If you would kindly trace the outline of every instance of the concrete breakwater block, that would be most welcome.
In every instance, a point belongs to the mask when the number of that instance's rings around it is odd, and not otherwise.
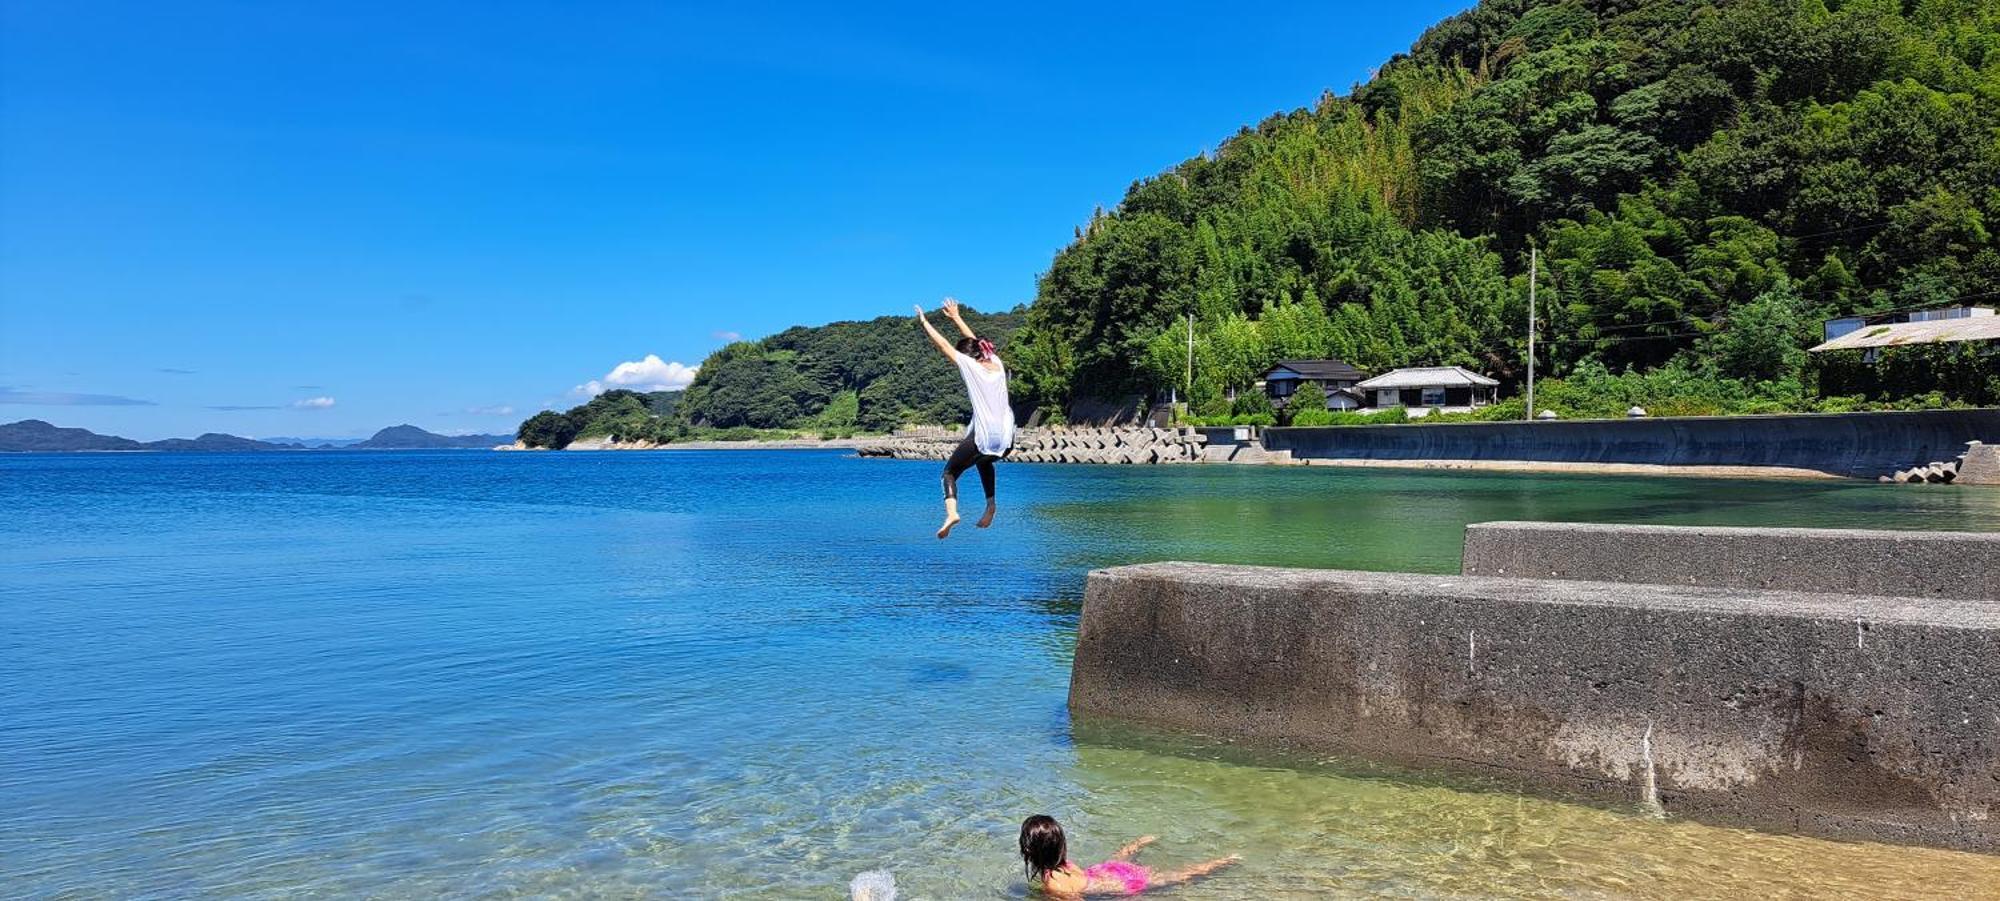
[[[1467,526],[1462,564],[1463,574],[1493,576],[1932,597],[1947,597],[2000,602],[2000,533],[1662,526],[1521,522],[1491,522]]]
[[[1190,462],[1201,458],[1201,448],[1208,438],[1193,430],[1134,428],[1118,429],[1017,429],[1013,452],[1004,459],[1012,462],[1149,464]],[[857,446],[858,456],[940,460],[947,459],[959,440],[956,436],[898,435]]]
[[[1078,717],[1122,718],[1250,740],[1321,747],[1417,766],[1497,776],[1519,788],[1585,795],[1677,816],[1827,837],[1880,840],[2000,854],[2000,607],[1976,601],[1720,588],[1159,563],[1090,573],[1073,666],[1069,704]]]
[[[1960,484],[1979,485],[2000,485],[2000,444],[1985,444],[1974,442],[1962,456],[1955,481]]]

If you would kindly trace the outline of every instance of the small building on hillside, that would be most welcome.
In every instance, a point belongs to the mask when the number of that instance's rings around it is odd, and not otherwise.
[[[1261,383],[1274,408],[1284,408],[1301,385],[1308,383],[1317,384],[1326,395],[1328,410],[1353,410],[1363,405],[1363,397],[1354,389],[1367,375],[1346,362],[1336,359],[1288,360],[1278,362],[1260,376]]]
[[[1359,382],[1353,387],[1365,395],[1369,406],[1384,408],[1403,406],[1414,415],[1427,415],[1429,411],[1462,412],[1492,404],[1496,400],[1498,381],[1457,366],[1443,367],[1422,367],[1399,369]]]
[[[1870,362],[1881,348],[1927,344],[2000,341],[2000,318],[1990,306],[1953,306],[1943,308],[1863,316],[1853,316],[1827,320],[1823,327],[1824,342],[1809,349],[1815,353],[1843,350],[1863,350]]]
[[[1995,399],[1988,379],[1978,373],[2000,372],[2000,317],[1992,307],[1959,305],[1923,310],[1845,317],[1825,322],[1825,341],[1809,349],[1818,359],[1818,387],[1823,396],[1858,395],[1871,400],[1900,399],[1935,391],[1955,399],[1990,405]]]

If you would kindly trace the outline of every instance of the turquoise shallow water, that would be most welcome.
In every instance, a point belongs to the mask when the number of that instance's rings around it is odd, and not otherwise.
[[[1024,891],[1010,843],[1022,815],[1050,811],[1069,824],[1079,856],[1101,853],[1139,832],[1163,837],[1147,858],[1164,865],[1240,850],[1245,864],[1179,897],[1669,897],[1765,894],[1970,897],[2000,882],[2000,859],[1759,835],[1372,773],[1351,763],[1254,755],[1194,736],[1139,736],[1070,721],[1063,703],[1084,570],[1160,558],[1451,572],[1465,522],[1502,519],[2000,529],[2000,492],[1847,483],[1712,481],[1316,469],[1002,466],[999,525],[935,541],[936,465],[855,459],[833,451],[582,454],[406,453],[0,456],[0,894],[12,896],[463,896],[836,897],[858,871],[889,868],[908,898],[1004,897]]]

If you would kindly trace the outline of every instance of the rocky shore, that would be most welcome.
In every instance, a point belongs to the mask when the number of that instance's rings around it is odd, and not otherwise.
[[[1962,481],[1966,484],[2000,484],[2000,446],[1973,441],[1968,443],[1966,451],[1949,460],[1931,462],[1879,477],[1878,481],[1889,483],[1920,484],[1952,483]]]
[[[1080,428],[1056,427],[1017,430],[1014,451],[1005,459],[1016,462],[1118,464],[1168,464],[1202,462],[1208,438],[1197,430],[1164,428]],[[860,456],[920,460],[944,460],[961,438],[956,431],[926,434],[905,434],[863,442],[856,448]]]

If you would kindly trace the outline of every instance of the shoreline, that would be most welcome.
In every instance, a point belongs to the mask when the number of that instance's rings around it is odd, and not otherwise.
[[[1387,460],[1352,458],[1310,458],[1306,459],[1245,461],[1187,461],[1212,465],[1500,472],[1695,478],[1863,481],[1867,480],[1804,468],[1775,466],[1641,464],[1637,463],[1447,459]],[[402,451],[579,452],[819,450],[854,450],[880,443],[878,438],[758,441],[696,441],[659,445],[596,445],[555,449],[501,445],[490,448],[365,448],[288,448],[269,451],[232,451],[236,453],[274,454],[287,452],[304,453],[351,450],[372,451]],[[197,454],[218,452],[115,449],[82,449],[61,451],[5,451],[14,454]],[[1008,463],[1041,463],[1045,465],[1103,465],[1010,459]]]
[[[657,448],[662,450],[781,450],[840,449],[855,449],[872,439],[855,439],[818,440],[804,439],[769,441],[697,441],[673,443]]]
[[[1346,468],[1371,468],[1510,472],[1746,479],[1824,480],[1863,482],[1862,480],[1811,469],[1778,466],[1694,465],[1514,460],[1386,460],[1335,458],[1312,458],[1279,465]]]
[[[700,450],[774,450],[855,449],[877,439],[863,438],[816,440],[812,439],[756,440],[734,441],[710,440],[678,442],[661,445],[650,442],[610,443],[589,440],[577,442],[560,449],[522,446],[518,444],[494,446],[491,450],[497,452],[606,452],[673,451]]]

